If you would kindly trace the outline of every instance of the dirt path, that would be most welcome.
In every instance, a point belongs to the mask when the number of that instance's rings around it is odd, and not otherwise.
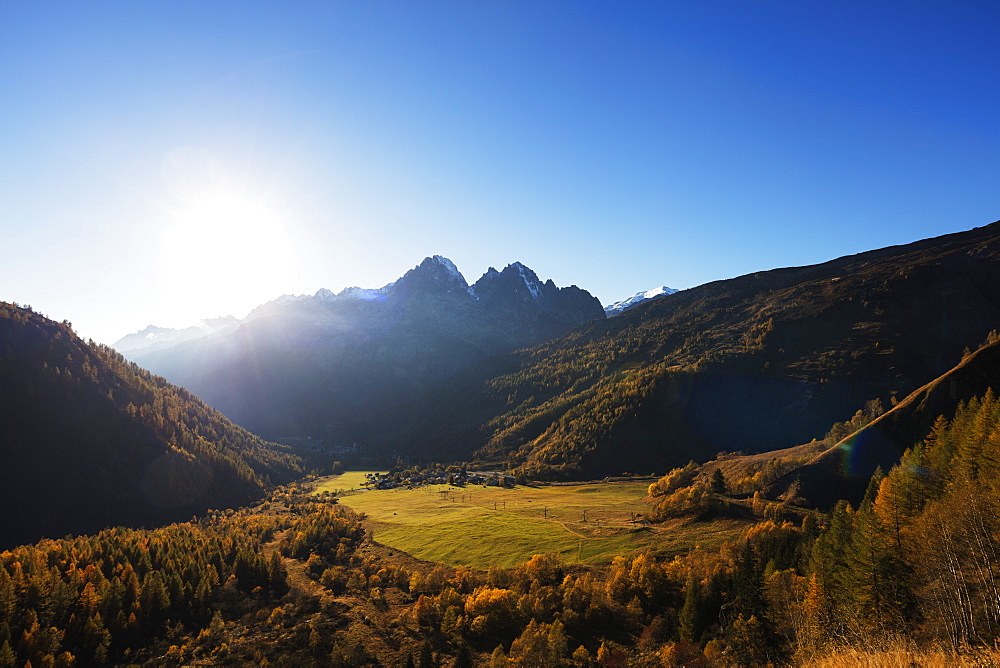
[[[281,556],[281,560],[287,575],[287,583],[292,590],[302,595],[320,598],[330,594],[322,585],[308,576],[305,563],[289,557]],[[263,554],[268,558],[277,551],[280,541],[286,537],[290,529],[286,530],[276,535],[274,539],[262,546]]]

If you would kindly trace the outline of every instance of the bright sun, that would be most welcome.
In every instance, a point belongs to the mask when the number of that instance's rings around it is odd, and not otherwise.
[[[245,311],[276,296],[292,265],[289,240],[281,220],[264,202],[235,191],[217,189],[188,199],[172,213],[161,242],[163,269],[168,279],[168,292],[205,317],[230,314],[243,315]]]

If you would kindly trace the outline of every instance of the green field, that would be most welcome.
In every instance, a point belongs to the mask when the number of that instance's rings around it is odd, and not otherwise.
[[[366,470],[362,471],[358,470],[351,470],[339,475],[329,476],[322,479],[317,489],[318,492],[327,491],[337,494],[353,490],[361,489],[366,480],[366,474],[374,471]]]
[[[518,565],[537,553],[558,553],[566,563],[604,564],[615,556],[649,548],[670,553],[682,552],[697,544],[712,546],[732,537],[744,525],[733,521],[692,524],[646,525],[631,518],[647,513],[649,508],[644,501],[649,481],[540,486],[519,486],[509,490],[496,487],[435,485],[404,489],[343,492],[341,503],[368,515],[367,523],[377,541],[428,561],[484,568],[494,564],[505,567]],[[321,481],[316,491],[357,489],[364,480],[364,472],[353,471]]]

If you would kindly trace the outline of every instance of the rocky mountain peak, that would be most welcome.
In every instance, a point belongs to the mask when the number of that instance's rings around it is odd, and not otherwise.
[[[498,271],[492,267],[471,287],[450,259],[435,254],[422,260],[399,280],[380,289],[346,288],[337,294],[322,289],[314,295],[288,296],[259,307],[227,337],[212,336],[165,349],[136,351],[135,360],[151,370],[194,391],[237,420],[263,433],[287,435],[340,434],[345,438],[378,432],[369,405],[404,407],[412,396],[467,370],[489,358],[563,336],[576,325],[605,315],[597,298],[574,286],[559,289],[550,279],[542,283],[534,271],[517,261]],[[324,391],[290,398],[287,387],[332,388],[332,395]],[[340,397],[332,409],[329,396]]]
[[[514,262],[505,268],[503,274],[516,275],[520,282],[515,280],[513,283],[514,288],[520,289],[521,284],[536,301],[542,299],[542,286],[537,276],[534,271],[519,262]]]
[[[449,293],[469,295],[469,286],[464,277],[451,260],[439,255],[433,255],[424,259],[418,266],[410,270],[395,283],[391,292],[394,296],[402,298],[420,295],[443,294]]]

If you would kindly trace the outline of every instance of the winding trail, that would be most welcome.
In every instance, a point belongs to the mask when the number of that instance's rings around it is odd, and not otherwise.
[[[287,575],[287,583],[292,590],[305,596],[321,598],[330,594],[326,589],[319,583],[308,576],[305,563],[296,559],[279,555]],[[272,553],[277,552],[279,543],[287,536],[291,529],[287,529],[275,536],[273,540],[263,545],[262,550],[266,557],[270,558]]]

